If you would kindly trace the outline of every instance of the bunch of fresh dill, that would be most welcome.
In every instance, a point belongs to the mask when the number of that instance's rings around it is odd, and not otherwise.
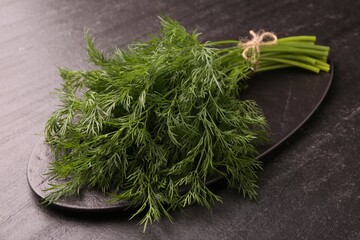
[[[93,188],[103,192],[113,194],[113,201],[124,199],[137,209],[134,215],[141,214],[143,227],[164,215],[171,219],[169,211],[196,203],[208,207],[220,198],[207,187],[206,182],[214,176],[226,178],[230,188],[234,188],[251,198],[256,198],[256,173],[261,167],[261,162],[256,159],[256,145],[265,139],[266,122],[255,102],[251,100],[242,100],[238,98],[238,92],[246,88],[246,80],[254,71],[254,65],[241,56],[242,47],[222,47],[238,41],[226,41],[201,43],[196,33],[189,34],[177,21],[167,18],[161,19],[162,36],[153,36],[149,41],[132,44],[125,50],[116,49],[110,58],[94,48],[93,42],[86,32],[87,49],[90,60],[98,69],[87,71],[72,71],[68,69],[60,69],[60,74],[64,81],[62,90],[59,92],[62,105],[50,118],[46,124],[45,137],[55,156],[49,171],[53,178],[66,181],[51,187],[45,200],[49,203],[53,203],[66,196],[77,194],[84,188]],[[322,55],[321,51],[328,53],[328,49],[320,49],[313,45],[311,37],[299,37],[295,39],[284,39],[274,46],[263,46],[255,70],[261,71],[301,64],[314,68],[320,66],[326,70],[326,56]],[[297,47],[303,51],[298,52],[291,49]]]

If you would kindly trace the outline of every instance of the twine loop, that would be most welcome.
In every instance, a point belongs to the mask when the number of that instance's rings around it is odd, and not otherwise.
[[[251,30],[250,33],[252,37],[252,39],[246,42],[239,42],[238,46],[244,48],[242,53],[242,57],[250,62],[254,65],[256,65],[257,64],[260,52],[260,46],[269,45],[273,45],[277,44],[277,37],[274,33],[270,32],[261,31],[257,33]],[[250,56],[249,58],[249,54],[250,52]]]

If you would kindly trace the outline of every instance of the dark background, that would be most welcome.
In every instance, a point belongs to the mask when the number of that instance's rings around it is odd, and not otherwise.
[[[297,0],[279,1],[269,0],[245,1],[139,1],[112,1],[0,0],[0,239],[206,239],[360,239],[360,182],[359,178],[360,160],[360,88],[359,69],[360,1]],[[326,99],[303,131],[267,159],[259,179],[259,201],[250,201],[223,185],[218,185],[216,191],[222,198],[224,204],[216,204],[211,212],[204,208],[195,206],[173,213],[174,225],[165,219],[149,227],[145,235],[135,221],[128,221],[129,212],[100,216],[72,214],[40,207],[27,183],[26,173],[27,163],[33,149],[40,138],[47,118],[56,109],[57,99],[49,93],[60,86],[61,80],[57,73],[57,66],[64,66],[75,69],[89,68],[84,49],[83,28],[88,26],[96,39],[96,45],[108,53],[116,46],[122,48],[134,40],[147,38],[148,34],[158,32],[159,26],[158,15],[167,15],[178,20],[190,30],[199,29],[204,40],[236,39],[240,36],[247,36],[250,29],[264,29],[276,32],[279,36],[296,35],[317,35],[319,43],[331,46],[331,58],[335,65],[334,82]]]

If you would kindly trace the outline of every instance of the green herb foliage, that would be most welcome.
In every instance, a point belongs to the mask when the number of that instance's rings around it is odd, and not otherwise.
[[[106,193],[111,193],[114,201],[127,200],[136,210],[135,215],[141,214],[144,228],[150,223],[164,215],[171,219],[169,211],[196,203],[208,207],[221,199],[209,189],[205,183],[214,177],[222,177],[226,179],[230,187],[238,190],[250,198],[256,198],[256,173],[261,167],[261,162],[256,159],[256,146],[265,139],[266,122],[255,102],[251,100],[240,100],[237,93],[246,88],[246,78],[254,72],[254,66],[241,57],[241,47],[223,47],[235,41],[208,42],[200,43],[197,32],[190,34],[178,23],[168,18],[161,19],[162,29],[162,36],[152,36],[149,41],[132,44],[125,50],[116,49],[110,58],[95,48],[92,40],[86,32],[87,48],[90,62],[97,66],[96,70],[84,71],[74,71],[62,68],[60,74],[64,81],[62,90],[58,91],[62,105],[48,120],[45,131],[45,137],[55,156],[55,160],[50,167],[50,173],[54,179],[63,180],[63,183],[53,185],[48,189],[49,193],[45,200],[48,203],[53,203],[66,196],[77,194],[84,188],[93,188]],[[262,71],[291,66],[286,58],[286,53],[277,50],[272,52],[271,47],[278,48],[282,46],[264,46],[264,55],[260,56],[258,71]],[[297,43],[309,41],[295,39]],[[323,60],[321,66],[327,67]]]

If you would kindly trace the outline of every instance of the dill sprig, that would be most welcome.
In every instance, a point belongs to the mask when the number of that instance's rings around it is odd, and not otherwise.
[[[93,188],[113,196],[113,201],[126,200],[136,209],[134,216],[139,215],[143,216],[140,222],[145,227],[163,215],[171,219],[170,211],[190,205],[197,204],[210,208],[213,203],[222,200],[209,189],[206,183],[214,177],[224,177],[231,188],[235,188],[244,195],[252,199],[256,198],[256,189],[257,172],[261,167],[261,162],[255,158],[257,153],[256,146],[266,140],[266,121],[256,103],[252,100],[239,99],[238,93],[246,88],[246,79],[254,72],[292,66],[294,62],[299,66],[300,58],[294,59],[293,48],[302,48],[309,42],[299,38],[293,41],[279,40],[279,45],[263,47],[256,67],[240,56],[242,48],[226,46],[236,41],[200,42],[198,33],[189,33],[177,22],[165,17],[161,22],[161,36],[152,36],[150,40],[129,45],[127,50],[116,49],[111,56],[107,56],[94,47],[93,39],[85,32],[89,61],[97,67],[94,71],[74,71],[64,68],[59,69],[63,82],[59,95],[62,105],[48,120],[45,130],[45,138],[56,158],[51,164],[49,172],[53,178],[63,182],[50,186],[45,202],[53,203],[66,196],[77,194],[84,188]],[[328,68],[325,63],[316,54],[311,55],[324,71]],[[305,68],[311,63],[302,63]]]

